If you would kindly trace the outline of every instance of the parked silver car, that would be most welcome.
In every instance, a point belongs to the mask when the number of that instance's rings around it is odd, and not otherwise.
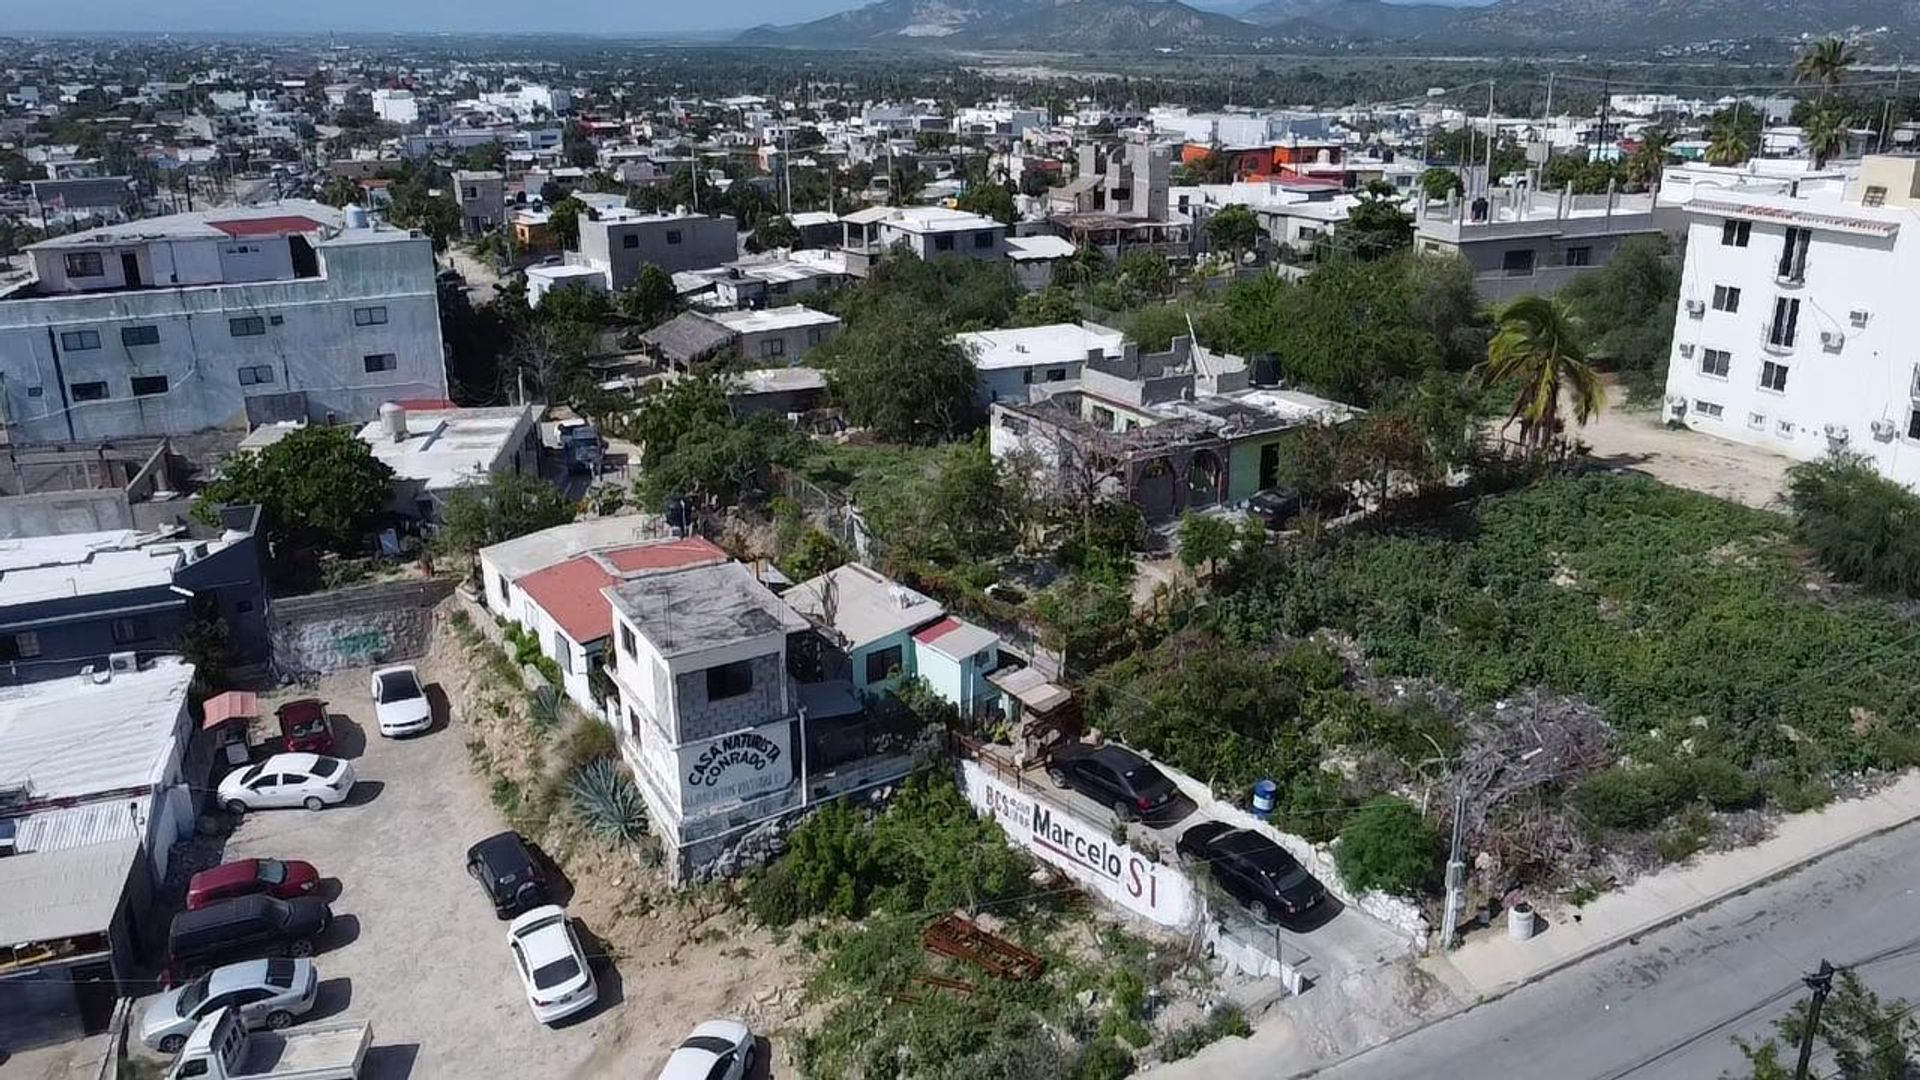
[[[168,1055],[179,1051],[198,1022],[223,1008],[233,1007],[246,1028],[282,1029],[314,1008],[319,977],[311,960],[303,958],[272,958],[225,965],[183,985],[162,994],[149,1004],[141,1020],[140,1037],[145,1046]]]

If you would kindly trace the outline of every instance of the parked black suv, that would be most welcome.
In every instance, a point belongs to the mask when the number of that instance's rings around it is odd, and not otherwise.
[[[1290,924],[1326,900],[1326,888],[1273,840],[1252,831],[1237,829],[1215,820],[1194,825],[1183,833],[1175,846],[1181,856],[1206,864],[1222,889],[1245,906],[1256,922]]]
[[[1135,820],[1163,810],[1177,792],[1176,786],[1152,764],[1133,752],[1117,745],[1106,745],[1081,753],[1068,752],[1048,764],[1048,776],[1056,786],[1070,788],[1110,807],[1120,820]]]
[[[168,937],[169,978],[176,981],[226,962],[275,956],[310,956],[315,938],[330,925],[332,914],[326,902],[318,897],[303,897],[285,900],[259,894],[218,901],[194,911],[182,912],[174,917]]]
[[[551,902],[545,870],[524,839],[516,832],[507,830],[474,844],[467,853],[467,870],[479,883],[493,904],[498,917],[509,917]]]

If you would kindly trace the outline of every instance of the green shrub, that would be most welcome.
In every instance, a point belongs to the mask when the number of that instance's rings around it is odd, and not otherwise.
[[[1749,774],[1730,762],[1720,759],[1707,758],[1693,762],[1690,769],[1694,786],[1699,796],[1717,810],[1736,810],[1749,808],[1759,802],[1762,794],[1759,783]]]
[[[1703,809],[1696,805],[1664,827],[1656,838],[1656,850],[1663,862],[1672,863],[1682,862],[1705,847],[1712,835],[1711,823]]]
[[[1095,1040],[1084,1047],[1075,1060],[1071,1074],[1072,1080],[1120,1080],[1132,1074],[1135,1068],[1135,1062],[1132,1054],[1114,1039],[1103,1037]]]
[[[1216,1006],[1204,1019],[1182,1027],[1168,1034],[1161,1044],[1160,1052],[1163,1061],[1174,1061],[1193,1056],[1205,1047],[1223,1038],[1232,1037],[1247,1038],[1251,1033],[1251,1028],[1240,1009],[1230,1005]]]
[[[1102,1037],[1122,1040],[1136,1048],[1144,1046],[1151,1041],[1152,1033],[1141,1020],[1144,1013],[1146,988],[1143,980],[1130,970],[1121,969],[1115,971],[1108,980],[1108,1009],[1100,1024],[1099,1033]]]
[[[570,775],[589,762],[601,759],[616,759],[620,755],[613,729],[607,722],[595,717],[586,717],[569,729],[559,749],[560,768],[563,773]]]
[[[1797,813],[1818,808],[1832,801],[1833,790],[1829,781],[1825,777],[1780,775],[1774,778],[1768,785],[1768,792],[1772,800],[1782,810],[1789,813]]]
[[[1573,790],[1573,806],[1592,824],[1605,828],[1644,830],[1657,825],[1694,796],[1692,777],[1683,769],[1664,766],[1612,767],[1591,775]]]
[[[802,896],[790,861],[780,860],[749,878],[743,893],[748,912],[763,925],[776,928],[789,926],[809,913]]]
[[[1382,794],[1360,807],[1347,820],[1340,833],[1340,842],[1336,850],[1336,863],[1342,877],[1353,891],[1362,892],[1375,889],[1403,895],[1430,891],[1437,883],[1440,860],[1440,838],[1414,805],[1404,799]]]
[[[570,775],[568,785],[572,806],[581,823],[595,834],[608,841],[629,844],[639,841],[647,833],[647,821],[644,803],[632,777],[616,759],[602,758],[588,762]]]
[[[1789,470],[1787,500],[1792,510],[1798,538],[1812,549],[1823,567],[1840,579],[1862,584],[1874,590],[1902,596],[1920,597],[1920,498],[1901,484],[1881,476],[1865,456],[1836,455],[1822,460],[1797,464]]]

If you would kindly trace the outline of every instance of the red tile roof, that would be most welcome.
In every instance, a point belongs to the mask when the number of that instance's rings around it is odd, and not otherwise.
[[[248,218],[208,222],[211,226],[233,237],[262,237],[319,231],[323,227],[322,223],[301,215],[286,215],[258,218]]]
[[[601,590],[617,583],[618,579],[601,566],[591,555],[581,555],[522,577],[517,582],[519,588],[555,621],[566,634],[582,645],[607,636],[611,633],[611,609]]]
[[[623,574],[666,569],[678,569],[713,562],[725,561],[728,557],[724,551],[702,537],[689,538],[657,542],[600,552],[601,557]]]
[[[918,641],[925,644],[931,644],[940,638],[961,628],[962,624],[956,619],[950,616],[941,619],[917,631],[913,636]]]

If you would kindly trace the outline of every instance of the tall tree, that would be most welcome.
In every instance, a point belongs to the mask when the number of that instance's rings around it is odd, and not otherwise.
[[[1252,249],[1257,242],[1260,230],[1258,219],[1248,207],[1240,204],[1231,204],[1216,212],[1209,220],[1206,227],[1210,239],[1214,245],[1230,253],[1234,263],[1238,265],[1246,252]]]
[[[1590,354],[1619,372],[1632,394],[1659,393],[1668,365],[1680,287],[1680,269],[1663,237],[1656,235],[1628,240],[1605,266],[1577,278],[1559,293],[1581,326],[1593,329]]]
[[[1752,156],[1752,146],[1744,131],[1734,124],[1714,125],[1709,131],[1709,144],[1703,154],[1706,163],[1721,166],[1732,166],[1742,164]]]
[[[1816,169],[1823,168],[1830,161],[1845,155],[1851,141],[1850,118],[1838,107],[1826,106],[1813,111],[1803,123],[1803,134]]]
[[[960,210],[992,218],[1006,225],[1013,224],[1017,212],[1013,196],[1006,186],[998,183],[987,182],[974,185],[956,201],[956,207]]]
[[[1585,424],[1604,406],[1604,390],[1586,355],[1584,338],[1564,302],[1540,296],[1523,296],[1510,303],[1500,314],[1497,332],[1489,344],[1487,360],[1475,370],[1483,386],[1511,385],[1516,397],[1507,424],[1517,421],[1521,427],[1521,444],[1536,452],[1546,449],[1560,433],[1563,397],[1571,405],[1576,423]]]
[[[573,521],[577,509],[561,490],[536,474],[493,473],[485,481],[456,488],[443,499],[435,541],[438,549],[470,559],[483,547]]]
[[[1664,129],[1653,127],[1644,130],[1640,133],[1638,145],[1625,164],[1625,170],[1628,181],[1643,188],[1656,184],[1671,156],[1672,135]]]
[[[579,216],[585,209],[584,204],[569,195],[550,205],[549,230],[555,241],[565,250],[577,250],[579,241]]]
[[[202,490],[201,504],[207,517],[220,505],[255,504],[262,508],[263,524],[282,561],[297,561],[300,552],[326,550],[352,554],[363,548],[390,502],[393,470],[374,455],[352,426],[302,427],[258,452],[237,454],[222,463],[219,475]]]
[[[642,329],[650,329],[663,322],[673,314],[678,305],[678,293],[671,276],[659,266],[647,262],[641,266],[634,283],[619,294],[616,304],[620,314]]]
[[[932,442],[949,438],[972,427],[978,419],[977,392],[978,375],[971,356],[954,338],[938,312],[909,296],[892,297],[873,317],[854,322],[823,349],[830,396],[845,408],[849,421],[887,440],[898,442]]]
[[[1452,169],[1442,166],[1431,166],[1422,172],[1419,178],[1420,187],[1424,197],[1430,201],[1443,201],[1451,195],[1464,195],[1464,184],[1459,174]]]
[[[1380,258],[1412,245],[1413,231],[1413,218],[1402,209],[1404,199],[1390,184],[1377,180],[1369,183],[1349,210],[1347,219],[1336,230],[1338,239],[1350,253],[1362,258]]]
[[[1836,35],[1806,46],[1796,57],[1792,69],[1796,83],[1819,85],[1818,100],[1822,103],[1838,88],[1857,58],[1856,51],[1848,42]]]

